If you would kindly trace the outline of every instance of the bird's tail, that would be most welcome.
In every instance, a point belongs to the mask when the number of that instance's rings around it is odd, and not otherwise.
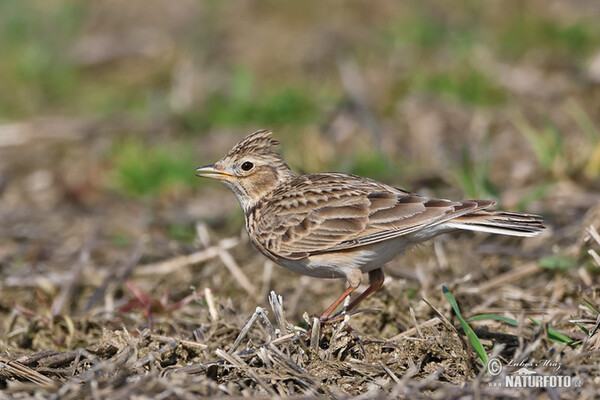
[[[492,233],[497,234],[526,237],[537,236],[545,228],[541,217],[537,215],[514,212],[478,210],[474,212],[454,218],[444,224],[451,228]]]

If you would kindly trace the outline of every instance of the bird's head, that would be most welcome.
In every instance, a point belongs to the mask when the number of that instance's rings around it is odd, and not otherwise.
[[[272,139],[270,131],[260,130],[249,135],[237,144],[222,158],[214,164],[196,169],[197,176],[219,180],[231,189],[237,197],[242,207],[246,211],[252,207],[259,200],[276,188],[295,176],[279,154],[272,151],[271,147],[278,144],[278,140]]]

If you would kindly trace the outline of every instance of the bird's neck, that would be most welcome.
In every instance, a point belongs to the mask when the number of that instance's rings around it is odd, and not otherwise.
[[[242,181],[238,186],[228,185],[236,196],[245,214],[246,214],[265,198],[269,198],[276,190],[289,184],[296,176],[286,165],[285,168],[267,168],[258,172],[253,176],[251,181]]]

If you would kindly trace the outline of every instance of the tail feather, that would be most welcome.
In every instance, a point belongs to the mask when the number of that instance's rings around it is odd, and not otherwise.
[[[513,212],[480,210],[455,218],[444,224],[451,228],[500,234],[527,237],[536,236],[542,232],[545,228],[541,217],[537,215]]]

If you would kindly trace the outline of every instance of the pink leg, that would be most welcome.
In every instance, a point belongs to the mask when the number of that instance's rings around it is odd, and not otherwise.
[[[333,312],[351,293],[357,289],[358,288],[350,285],[343,293],[343,294],[336,299],[321,315],[319,318],[322,322],[326,321]]]
[[[381,288],[383,284],[384,280],[384,274],[381,268],[369,272],[369,282],[370,286],[354,300],[350,304],[347,309],[347,312],[355,308],[362,301],[371,294]]]
[[[362,272],[358,269],[353,269],[346,275],[348,286],[348,288],[323,312],[319,318],[323,322],[327,321],[331,315],[340,304],[354,291],[358,288],[361,282],[362,278]]]
[[[369,272],[369,280],[370,286],[354,300],[348,305],[347,312],[357,307],[359,303],[371,294],[382,287],[384,280],[384,274],[381,268]],[[354,292],[360,283],[360,279],[353,279],[349,279],[349,286],[343,294],[337,299],[323,312],[319,318],[323,322],[327,321],[336,308],[353,292]],[[356,278],[356,274],[352,277]]]

